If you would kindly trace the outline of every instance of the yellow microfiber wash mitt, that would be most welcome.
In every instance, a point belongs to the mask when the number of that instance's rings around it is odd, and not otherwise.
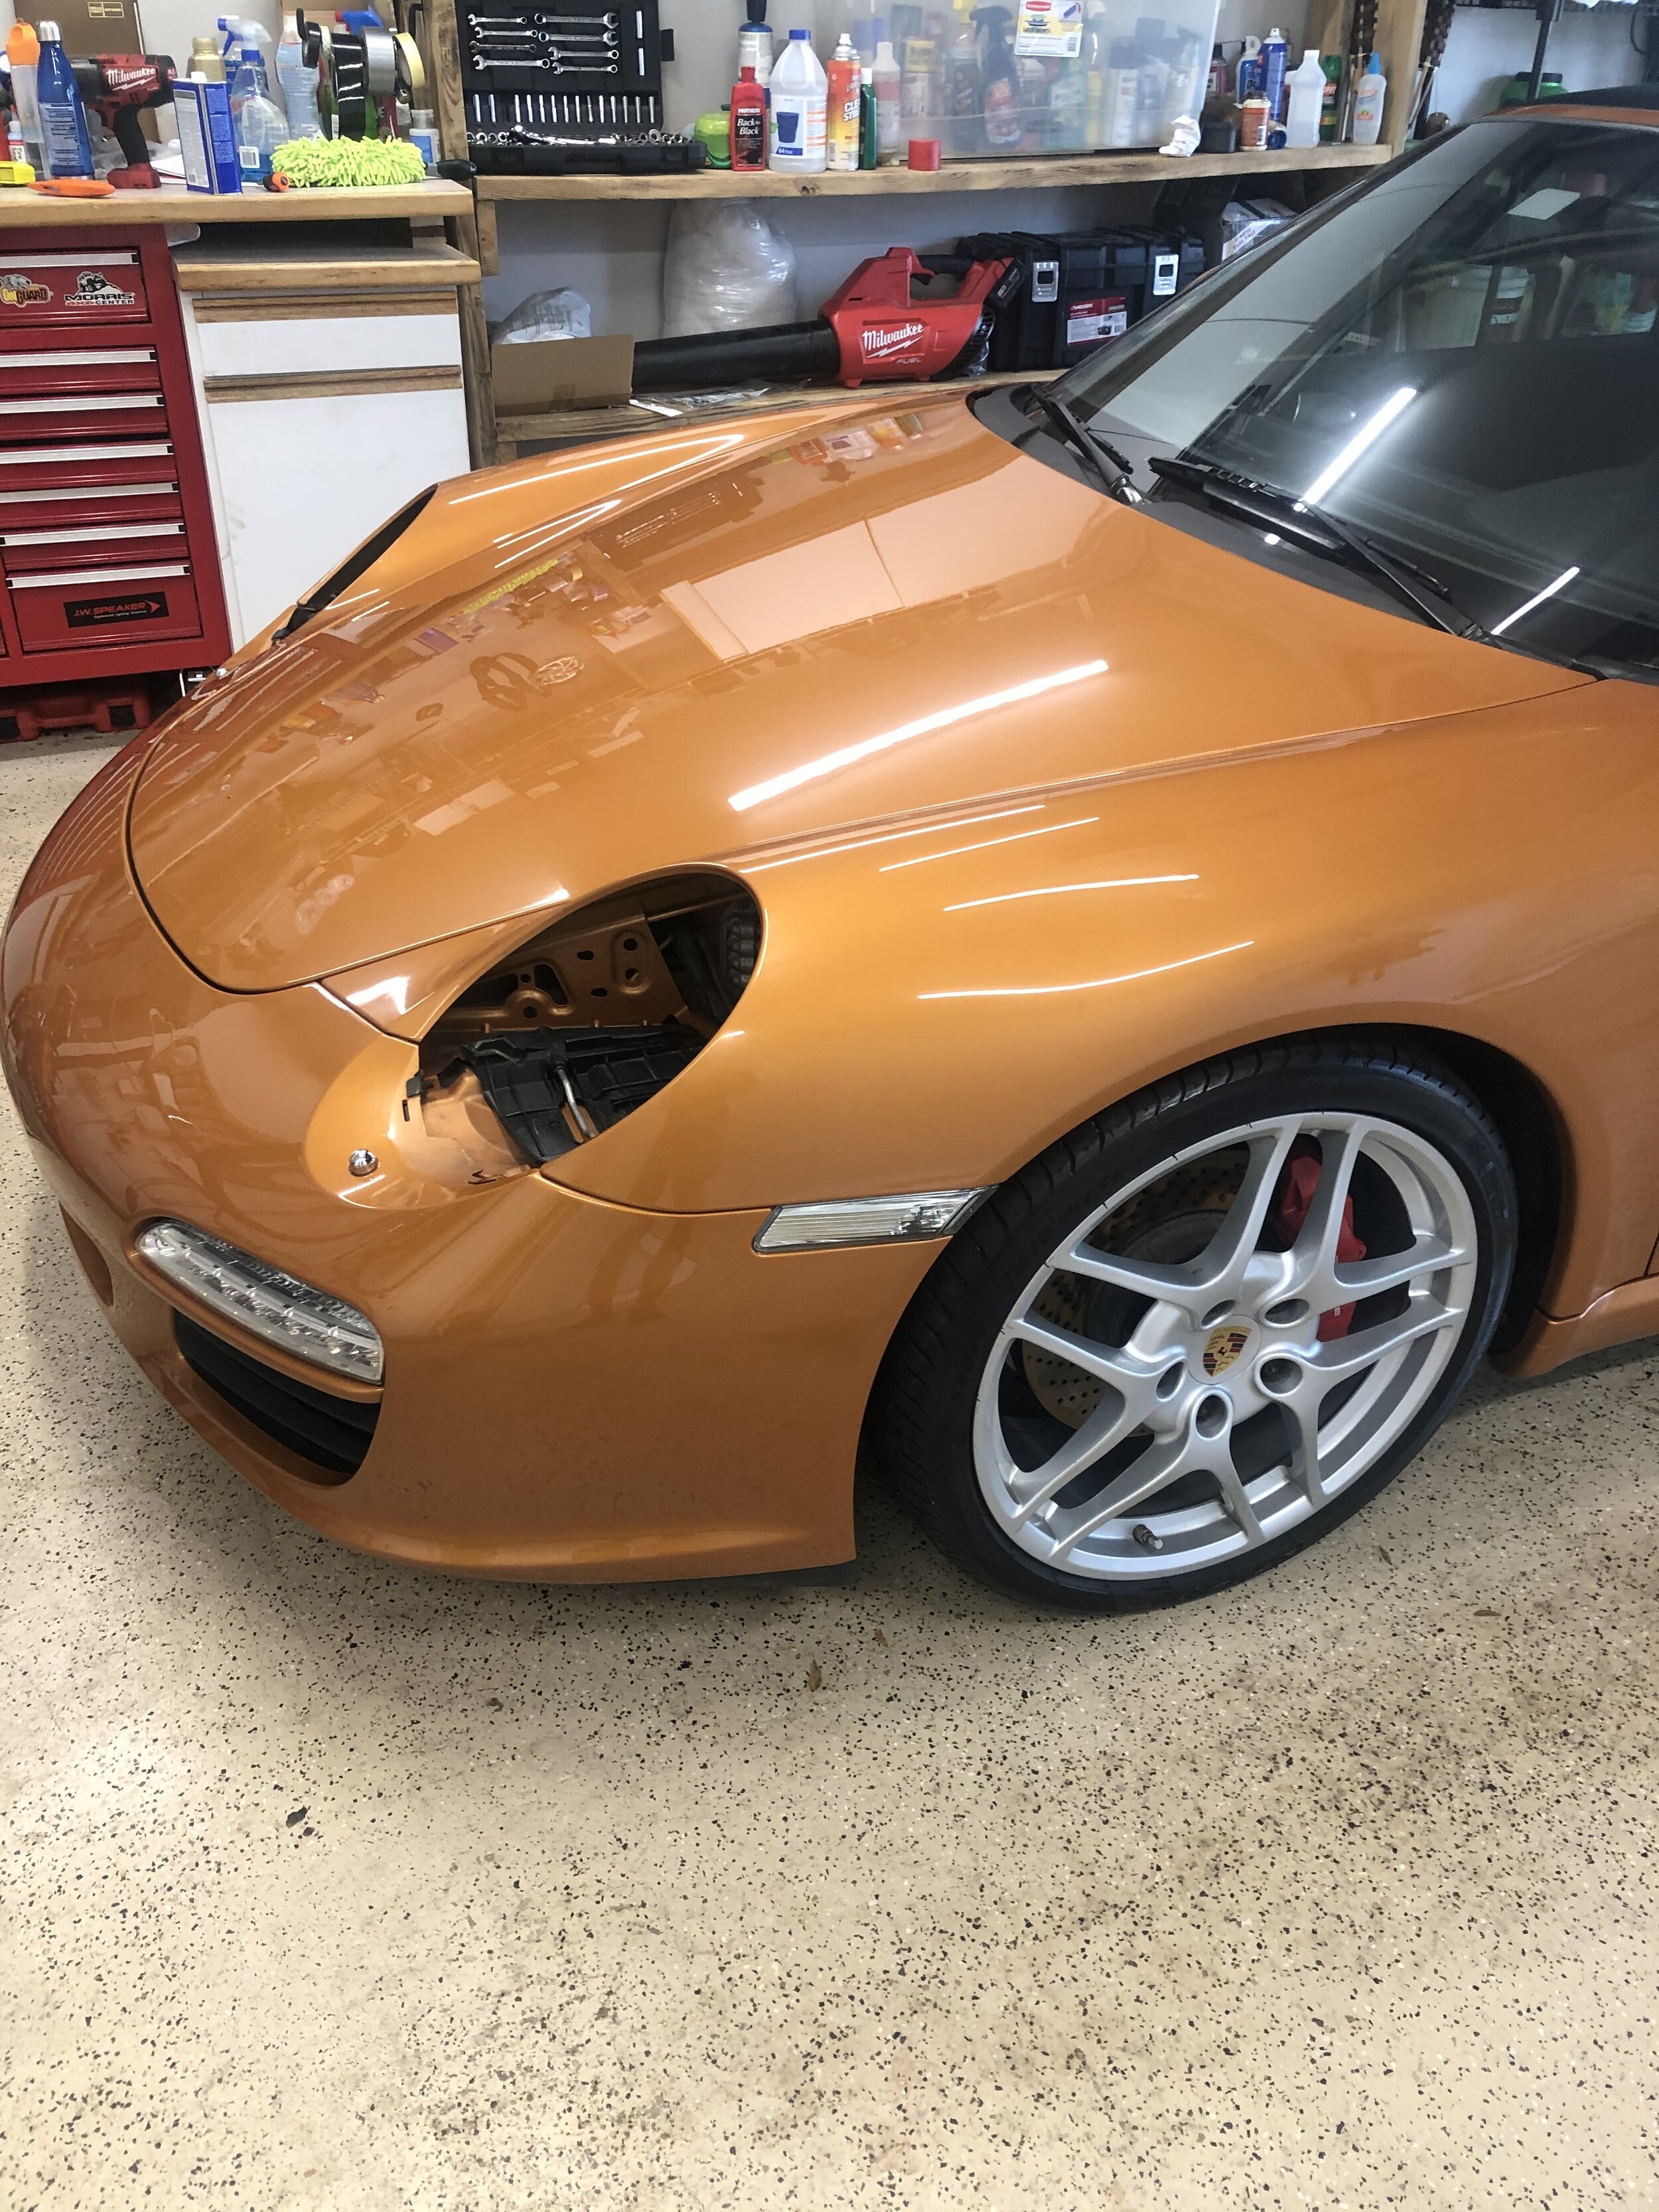
[[[365,187],[398,185],[421,182],[426,174],[422,157],[411,145],[401,141],[307,138],[286,143],[276,149],[271,157],[273,175],[283,177],[292,187]]]

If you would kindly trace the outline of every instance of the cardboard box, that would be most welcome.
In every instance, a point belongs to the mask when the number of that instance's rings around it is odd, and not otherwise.
[[[634,340],[631,335],[583,339],[513,342],[494,347],[491,356],[495,406],[497,416],[523,416],[624,402],[631,394]]]
[[[174,109],[186,188],[198,192],[240,193],[242,183],[228,101],[228,89],[223,83],[180,80],[174,86]]]
[[[26,0],[15,9],[17,19],[35,27],[42,18],[59,23],[64,52],[72,59],[106,54],[141,54],[145,51],[136,0]]]

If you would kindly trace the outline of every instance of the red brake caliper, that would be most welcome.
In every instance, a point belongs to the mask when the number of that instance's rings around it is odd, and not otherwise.
[[[1310,1139],[1299,1139],[1295,1146],[1271,1217],[1287,1249],[1299,1234],[1319,1185],[1322,1164],[1317,1146]],[[1337,1249],[1338,1263],[1352,1263],[1365,1258],[1367,1247],[1354,1232],[1352,1195],[1344,1200]],[[1325,1311],[1321,1316],[1316,1334],[1322,1341],[1346,1336],[1352,1324],[1356,1305],[1353,1302]]]

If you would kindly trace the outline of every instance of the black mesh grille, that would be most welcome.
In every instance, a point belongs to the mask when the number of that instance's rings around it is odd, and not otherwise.
[[[182,1314],[175,1314],[176,1341],[187,1364],[246,1420],[296,1455],[339,1478],[353,1474],[362,1464],[376,1427],[380,1404],[345,1398],[301,1383],[210,1333]]]

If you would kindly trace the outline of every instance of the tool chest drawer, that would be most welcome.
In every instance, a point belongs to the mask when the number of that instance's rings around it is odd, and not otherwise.
[[[154,483],[70,486],[18,490],[0,489],[0,539],[21,532],[137,524],[181,518],[182,512],[176,478],[166,477]]]
[[[0,246],[0,337],[15,329],[93,329],[147,321],[150,311],[139,252],[118,249],[101,251],[94,247],[12,252]]]
[[[186,532],[182,519],[137,524],[126,523],[69,529],[15,532],[0,529],[0,556],[9,578],[58,568],[150,562],[182,556],[187,550]]]
[[[15,447],[0,444],[0,499],[8,502],[79,487],[106,487],[164,483],[173,486],[178,481],[178,459],[173,442],[165,438],[109,441],[86,439],[72,442]],[[10,424],[0,422],[0,440],[12,432]]]
[[[167,428],[166,402],[161,392],[91,392],[8,398],[0,410],[0,434],[13,444],[33,439],[56,442],[77,434],[110,435],[124,431],[156,433]]]
[[[143,344],[126,346],[44,346],[27,349],[0,345],[0,409],[27,398],[89,393],[160,392],[161,380],[155,348]]]
[[[43,652],[198,636],[203,625],[189,564],[181,561],[134,563],[9,578],[8,588],[12,611],[25,652]]]

